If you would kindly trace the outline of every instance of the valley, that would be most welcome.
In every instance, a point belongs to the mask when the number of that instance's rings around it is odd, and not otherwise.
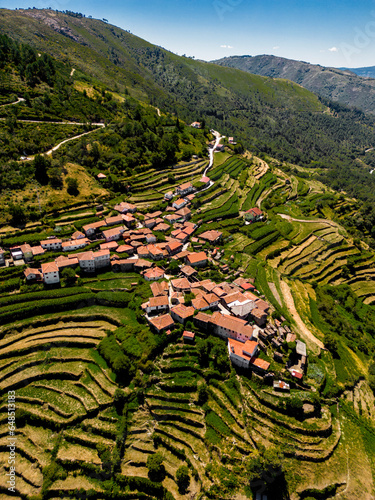
[[[0,139],[2,146],[0,162],[0,413],[1,499],[10,497],[4,479],[9,472],[8,457],[7,397],[14,390],[16,409],[16,498],[37,500],[62,498],[227,499],[370,499],[374,498],[375,442],[375,254],[372,199],[371,150],[364,159],[364,148],[373,146],[373,118],[337,108],[290,82],[277,82],[174,55],[101,21],[38,9],[1,14],[1,33],[14,29],[14,40],[1,34],[2,76]],[[49,50],[39,68],[37,50]],[[281,139],[276,130],[289,121]],[[18,46],[17,38],[32,45]],[[320,123],[326,128],[315,137]],[[61,62],[62,49],[69,61]],[[103,55],[110,44],[114,52]]]

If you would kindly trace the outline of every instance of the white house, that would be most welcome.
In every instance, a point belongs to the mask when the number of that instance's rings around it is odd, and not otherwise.
[[[95,267],[94,252],[92,251],[88,251],[78,254],[71,256],[73,257],[77,257],[79,262],[80,267],[83,271],[88,272],[93,272],[95,271]]]
[[[94,252],[93,253],[94,263],[95,265],[95,269],[99,269],[110,265],[110,252],[107,248],[107,250],[101,250]]]
[[[119,228],[115,228],[103,231],[103,235],[106,241],[106,242],[115,241],[119,240],[121,236],[125,231],[125,228],[123,227],[117,227]]]
[[[59,270],[57,264],[54,262],[50,262],[48,263],[43,263],[42,265],[42,269],[43,279],[46,284],[52,284],[59,283],[60,281],[59,274]]]
[[[62,243],[62,250],[65,251],[75,251],[75,250],[83,248],[88,244],[89,240],[86,238],[78,238],[80,239],[76,239],[68,241]]]
[[[179,199],[173,202],[172,206],[177,210],[179,210],[184,207],[187,203],[187,201],[182,198],[179,198]]]
[[[40,244],[42,248],[48,251],[57,251],[62,249],[62,240],[57,238],[52,238],[54,239],[49,239],[41,241]]]
[[[144,310],[145,308],[147,314],[158,312],[168,311],[169,307],[169,301],[168,296],[164,296],[151,297],[148,302],[144,305]]]
[[[181,196],[183,196],[190,193],[194,191],[194,188],[191,182],[187,182],[181,185],[176,188],[176,193]]]
[[[233,364],[242,368],[249,368],[251,360],[256,354],[258,350],[258,343],[255,341],[246,341],[245,343],[229,338],[228,341],[228,350],[230,359]]]

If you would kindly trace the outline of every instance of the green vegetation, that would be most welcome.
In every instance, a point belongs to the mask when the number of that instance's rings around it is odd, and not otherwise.
[[[65,239],[85,225],[115,214],[114,205],[122,201],[137,203],[139,220],[156,209],[168,214],[164,195],[187,180],[201,188],[200,179],[208,163],[206,148],[212,127],[227,135],[234,135],[239,146],[214,155],[214,164],[207,174],[215,184],[197,195],[191,204],[192,220],[198,224],[188,250],[207,251],[210,265],[198,271],[197,278],[231,282],[238,277],[252,278],[256,295],[270,302],[270,317],[279,319],[307,344],[308,358],[303,385],[290,375],[284,364],[295,362],[296,342],[282,343],[283,363],[274,360],[272,343],[265,341],[258,358],[269,361],[275,377],[290,382],[291,393],[276,392],[264,378],[232,368],[226,341],[196,328],[191,320],[166,334],[151,330],[140,307],[151,297],[150,285],[138,274],[104,270],[88,276],[78,268],[61,271],[61,288],[26,283],[22,266],[0,268],[0,394],[3,407],[9,390],[16,390],[19,457],[23,460],[18,479],[21,498],[182,498],[188,495],[223,500],[236,496],[252,498],[261,490],[271,498],[312,497],[340,492],[340,481],[350,473],[347,496],[353,498],[371,485],[371,465],[357,473],[356,463],[373,464],[375,295],[373,186],[366,169],[355,160],[372,141],[373,118],[320,100],[302,88],[285,81],[274,81],[176,56],[101,21],[86,18],[81,13],[43,11],[59,25],[64,22],[79,43],[40,22],[37,9],[12,12],[0,10],[1,26],[24,44],[0,36],[1,74],[0,110],[2,150],[0,184],[2,207],[1,244],[8,258],[11,245],[34,244],[55,234]],[[88,135],[63,145],[49,157],[37,154],[84,130]],[[210,229],[222,232],[221,242],[215,246],[199,241],[199,236]],[[257,206],[265,213],[261,222],[245,223],[243,212]],[[174,276],[179,275],[179,260],[157,262]],[[33,258],[30,267],[55,259],[57,255],[52,252]],[[195,344],[184,344],[181,338],[184,328],[195,332]],[[357,197],[356,201],[322,183],[323,179]],[[197,118],[204,124],[200,131],[186,125]],[[36,154],[32,161],[17,161],[25,154]],[[242,143],[260,155],[242,152]],[[167,234],[155,233],[159,241],[165,241]],[[37,119],[37,126],[20,120]],[[97,239],[85,249],[99,247]],[[186,293],[185,305],[194,297]],[[365,157],[371,166],[372,154]]]

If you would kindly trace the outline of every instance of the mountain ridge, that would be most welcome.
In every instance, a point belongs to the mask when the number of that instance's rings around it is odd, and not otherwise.
[[[350,69],[342,69],[322,66],[271,55],[259,55],[255,56],[231,56],[211,62],[220,65],[237,68],[251,73],[273,78],[286,78],[321,96],[362,110],[368,113],[375,113],[375,80],[363,78]]]

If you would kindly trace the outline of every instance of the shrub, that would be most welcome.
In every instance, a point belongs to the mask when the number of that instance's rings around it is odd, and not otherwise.
[[[157,452],[148,456],[146,464],[149,471],[149,476],[152,481],[161,482],[165,477],[165,468],[163,464],[163,455],[159,452]]]
[[[200,406],[203,406],[208,400],[209,394],[207,385],[204,383],[203,383],[199,385],[198,390],[198,401],[197,401]]]
[[[188,467],[186,465],[182,465],[177,469],[176,474],[176,480],[179,490],[180,494],[185,494],[188,488],[190,483],[190,479]]]

